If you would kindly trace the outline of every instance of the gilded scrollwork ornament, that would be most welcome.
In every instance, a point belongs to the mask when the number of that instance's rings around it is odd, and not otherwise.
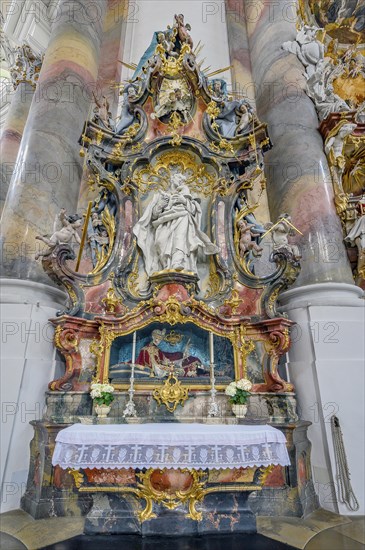
[[[174,412],[179,404],[183,405],[188,398],[188,389],[184,387],[175,375],[171,371],[165,382],[161,387],[156,388],[153,392],[153,396],[159,405],[163,404],[170,413]]]

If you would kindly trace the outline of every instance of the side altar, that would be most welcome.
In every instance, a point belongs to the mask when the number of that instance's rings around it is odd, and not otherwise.
[[[318,506],[311,479],[310,444],[306,435],[308,424],[297,420],[295,392],[285,368],[285,355],[289,348],[291,322],[277,312],[277,295],[295,281],[300,269],[300,253],[290,239],[297,230],[285,212],[274,222],[260,221],[261,199],[265,194],[264,154],[271,146],[267,130],[246,98],[229,94],[225,80],[201,68],[199,43],[195,48],[183,15],[177,15],[170,29],[154,33],[153,40],[124,87],[120,118],[112,121],[106,98],[95,98],[94,117],[86,122],[80,142],[87,169],[88,193],[94,196],[84,213],[71,214],[61,211],[53,235],[39,237],[47,246],[39,256],[49,277],[68,292],[68,305],[53,322],[55,329],[54,344],[65,359],[65,373],[49,383],[43,420],[35,422],[28,485],[21,505],[35,517],[86,515],[89,532],[154,533],[188,515],[185,533],[204,532],[196,526],[213,512],[218,521],[210,522],[208,531],[252,530],[254,524],[233,520],[242,499],[244,514],[270,514],[302,516]],[[277,428],[286,439],[290,462],[274,462],[248,465],[242,460],[207,472],[183,467],[136,465],[74,469],[71,464],[74,451],[69,447],[69,468],[51,462],[57,436],[61,430],[77,424],[93,426],[102,435],[115,426],[183,425],[193,433],[195,426],[235,428]],[[251,389],[245,421],[234,417],[225,389],[234,380],[249,379]],[[106,419],[96,417],[90,390],[91,383],[113,384],[115,400]],[[119,519],[108,531],[114,509]],[[204,494],[210,494],[211,504],[200,503]]]

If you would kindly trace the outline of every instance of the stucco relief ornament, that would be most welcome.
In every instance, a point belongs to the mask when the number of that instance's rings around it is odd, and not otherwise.
[[[212,243],[207,235],[200,229],[202,212],[199,200],[192,197],[184,175],[180,173],[175,173],[171,176],[169,188],[165,191],[158,191],[140,219],[134,227],[133,232],[137,239],[138,246],[142,251],[146,272],[149,277],[154,273],[164,270],[187,271],[197,273],[197,259],[199,250],[206,255],[212,255],[218,253],[218,247]]]

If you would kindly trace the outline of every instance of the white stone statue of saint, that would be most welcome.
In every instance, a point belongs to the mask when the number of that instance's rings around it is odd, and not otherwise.
[[[148,276],[160,271],[168,269],[179,271],[188,271],[197,273],[197,259],[199,250],[208,256],[218,253],[218,247],[212,243],[206,234],[200,230],[202,212],[199,200],[192,197],[184,175],[180,173],[176,173],[171,176],[169,188],[165,191],[159,191],[154,197],[139,220],[134,227],[133,231],[137,239],[138,246],[142,250],[146,272]]]

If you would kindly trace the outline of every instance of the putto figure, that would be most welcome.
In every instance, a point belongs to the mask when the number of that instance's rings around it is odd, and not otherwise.
[[[73,239],[79,244],[82,242],[77,231],[83,224],[83,219],[77,214],[69,216],[66,215],[66,210],[62,209],[56,218],[54,225],[54,231],[51,237],[43,236],[36,236],[35,238],[44,242],[49,248],[49,249],[44,252],[36,254],[35,259],[40,257],[49,255],[56,246],[62,244],[67,244],[71,243]]]
[[[133,231],[137,239],[138,245],[142,251],[147,275],[150,276],[154,273],[167,269],[172,269],[178,271],[184,270],[197,273],[197,258],[199,250],[208,256],[218,252],[218,247],[212,243],[206,234],[200,230],[202,212],[199,200],[193,198],[184,176],[180,173],[174,173],[171,178],[169,189],[165,192],[159,191],[148,206],[145,212],[135,226]]]

